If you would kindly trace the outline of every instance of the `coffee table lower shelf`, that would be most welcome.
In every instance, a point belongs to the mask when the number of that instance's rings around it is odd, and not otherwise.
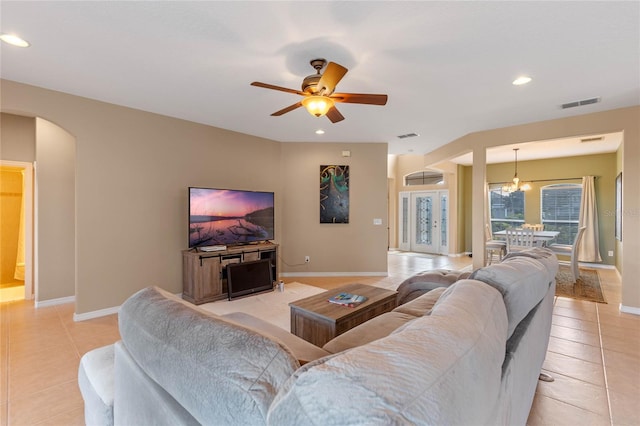
[[[291,333],[317,346],[321,347],[333,338],[366,321],[386,312],[393,310],[396,306],[396,292],[362,284],[350,284],[326,292],[290,303],[291,317]],[[366,296],[368,300],[355,307],[347,307],[327,302],[329,298],[341,292],[346,292]]]

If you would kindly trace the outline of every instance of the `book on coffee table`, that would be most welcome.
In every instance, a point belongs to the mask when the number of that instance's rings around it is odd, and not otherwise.
[[[367,300],[367,297],[346,292],[342,292],[330,298],[327,300],[331,303],[337,304],[350,307],[354,307]]]

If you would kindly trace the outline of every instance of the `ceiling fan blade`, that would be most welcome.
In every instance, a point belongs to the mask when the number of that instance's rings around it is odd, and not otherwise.
[[[335,123],[344,120],[345,117],[339,112],[335,106],[334,106],[329,109],[329,110],[326,114],[326,115],[332,123]]]
[[[276,90],[299,95],[303,96],[307,95],[305,93],[298,90],[291,89],[278,86],[264,83],[260,82],[252,82],[251,85],[253,86],[260,87],[268,89]]]
[[[302,106],[302,102],[298,102],[285,108],[275,112],[270,115],[272,116],[280,116],[284,114],[294,110]]]
[[[329,97],[337,102],[350,103],[364,104],[377,105],[385,105],[387,101],[388,97],[386,94],[367,94],[345,93],[335,93]]]
[[[344,76],[347,73],[348,69],[338,64],[333,62],[329,62],[325,70],[317,84],[317,90],[319,94],[323,94],[327,96],[331,94],[335,89],[335,87],[338,83]]]

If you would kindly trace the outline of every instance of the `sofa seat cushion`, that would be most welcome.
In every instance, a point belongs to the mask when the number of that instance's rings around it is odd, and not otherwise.
[[[403,281],[398,287],[398,293],[397,297],[398,305],[406,303],[418,297],[427,292],[440,287],[447,287],[460,279],[467,278],[470,273],[451,270],[439,269],[434,270],[424,271],[416,274]]]
[[[201,424],[238,424],[257,424],[264,423],[267,411],[278,390],[300,365],[288,348],[278,341],[253,330],[231,322],[196,307],[159,288],[149,287],[138,292],[125,301],[119,312],[119,327],[122,340],[131,357],[150,378],[163,388]]]
[[[429,314],[434,305],[442,294],[446,289],[446,287],[439,287],[395,308],[392,312],[398,312],[408,314],[417,317]]]
[[[516,327],[544,297],[548,290],[551,283],[549,279],[550,272],[544,264],[532,257],[520,255],[512,257],[499,264],[494,264],[477,270],[472,273],[470,278],[478,280],[490,285],[500,291],[503,296],[509,320],[509,338],[513,333]]]
[[[270,409],[267,420],[270,425],[334,425],[353,424],[370,425],[435,424],[466,425],[495,424],[495,418],[491,418],[496,408],[501,384],[501,371],[506,343],[507,319],[505,307],[500,292],[478,281],[462,281],[449,287],[447,299],[434,306],[431,315],[416,318],[408,323],[402,330],[362,346],[314,361],[300,368],[279,392]]]
[[[332,339],[323,346],[323,349],[331,353],[337,353],[354,347],[361,346],[386,336],[393,332],[397,328],[416,318],[415,316],[399,312],[388,312],[365,322]]]

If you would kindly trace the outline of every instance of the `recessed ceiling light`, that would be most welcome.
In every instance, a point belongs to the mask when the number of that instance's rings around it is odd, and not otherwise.
[[[525,76],[521,76],[517,78],[511,83],[514,85],[523,85],[529,83],[532,79],[531,77]]]
[[[325,131],[321,129],[319,129],[314,132],[318,135],[326,134],[325,133]]]
[[[27,41],[15,35],[9,34],[1,34],[0,36],[0,40],[17,47],[28,47],[31,45]]]

